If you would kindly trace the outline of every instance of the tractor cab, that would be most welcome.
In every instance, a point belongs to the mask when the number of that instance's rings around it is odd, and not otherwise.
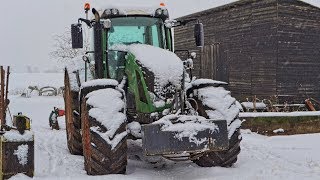
[[[91,45],[86,53],[90,62],[94,61],[95,67],[94,78],[107,78],[121,80],[124,73],[125,58],[126,53],[118,50],[114,50],[113,47],[119,45],[146,44],[168,50],[174,52],[171,28],[177,26],[183,25],[188,22],[195,21],[194,19],[184,22],[169,20],[169,12],[161,2],[160,7],[133,9],[106,8],[101,10],[91,9],[94,16],[93,20],[79,18],[78,23],[71,26],[72,36],[72,48],[83,48],[83,35],[81,22],[84,22],[93,33]],[[203,29],[202,24],[198,23],[195,26],[195,35],[197,46],[202,46],[203,42]],[[86,13],[88,13],[89,7],[85,6]]]
[[[172,51],[171,30],[166,28],[162,19],[158,18],[143,16],[131,16],[127,17],[116,17],[109,19],[111,23],[111,27],[105,32],[106,40],[106,46],[108,57],[107,55],[108,67],[108,74],[109,78],[114,79],[121,80],[123,76],[124,71],[125,59],[126,52],[115,50],[112,48],[118,45],[144,44],[145,44],[165,49]]]

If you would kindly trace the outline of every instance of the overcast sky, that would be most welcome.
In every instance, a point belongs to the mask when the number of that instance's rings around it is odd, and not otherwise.
[[[15,66],[30,65],[43,67],[46,66],[52,66],[55,61],[51,59],[48,54],[52,51],[54,42],[52,40],[53,35],[63,33],[70,24],[76,22],[77,18],[84,15],[83,10],[83,4],[86,2],[90,2],[92,7],[106,3],[114,3],[115,0],[30,0],[9,0],[5,1],[1,1],[0,16],[2,19],[0,30],[0,50],[1,54],[0,61],[0,65],[11,65]],[[191,13],[218,6],[235,1],[236,0],[116,0],[116,5],[120,4],[121,5],[126,4],[127,6],[134,5],[142,5],[146,4],[155,5],[161,2],[165,2],[169,10],[171,17],[178,17]],[[320,6],[320,0],[304,0],[310,3]]]

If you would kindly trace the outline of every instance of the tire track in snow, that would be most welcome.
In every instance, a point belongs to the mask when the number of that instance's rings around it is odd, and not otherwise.
[[[57,130],[45,129],[41,129],[41,131],[37,131],[36,134],[37,139],[36,140],[36,147],[39,148],[39,151],[44,151],[46,157],[43,157],[48,160],[47,167],[39,167],[39,169],[43,169],[45,171],[39,172],[46,176],[51,175],[60,176],[64,176],[69,174],[71,170],[81,174],[85,173],[83,170],[83,157],[79,156],[71,155],[67,149],[66,140],[65,129]],[[44,158],[38,156],[37,158]],[[36,158],[36,163],[38,161]]]

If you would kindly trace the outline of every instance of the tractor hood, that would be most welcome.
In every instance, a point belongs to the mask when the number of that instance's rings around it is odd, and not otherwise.
[[[180,86],[182,79],[183,69],[184,71],[183,63],[179,57],[175,54],[173,52],[156,47],[148,45],[142,44],[134,44],[130,45],[117,45],[112,47],[113,50],[126,51],[134,55],[136,59],[142,66],[146,68],[154,74],[155,78],[155,85],[162,88],[170,84],[176,86]]]

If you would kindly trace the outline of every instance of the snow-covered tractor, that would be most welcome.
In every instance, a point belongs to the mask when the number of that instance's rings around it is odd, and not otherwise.
[[[126,172],[127,158],[127,139],[142,139],[142,149],[145,156],[159,156],[172,160],[189,160],[203,167],[221,166],[228,167],[234,164],[240,151],[240,128],[241,122],[238,118],[239,110],[235,99],[230,96],[230,92],[220,86],[227,83],[206,79],[190,78],[187,70],[192,68],[192,59],[182,61],[174,52],[173,35],[172,28],[191,22],[195,22],[195,37],[197,46],[202,46],[204,39],[202,24],[193,19],[184,21],[169,20],[168,10],[162,6],[154,8],[134,8],[104,8],[100,10],[92,9],[93,19],[79,19],[77,24],[71,25],[73,48],[84,48],[84,42],[89,44],[85,49],[85,55],[81,58],[75,59],[73,64],[65,69],[65,99],[67,142],[71,154],[85,155],[85,169],[89,175],[116,174]],[[85,9],[87,13],[89,8],[87,3]],[[81,28],[83,23],[89,28]]]

